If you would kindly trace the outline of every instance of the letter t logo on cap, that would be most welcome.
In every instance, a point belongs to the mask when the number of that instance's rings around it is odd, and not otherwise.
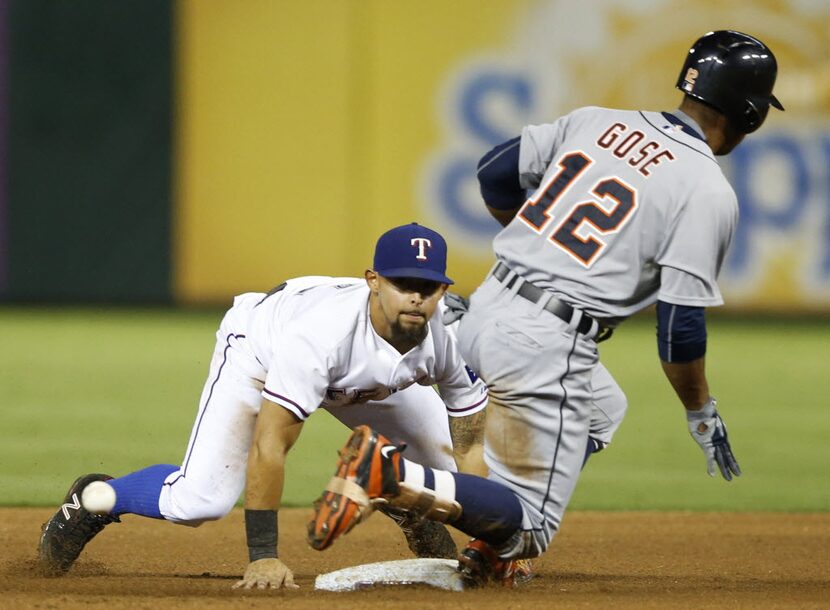
[[[426,248],[431,248],[433,243],[427,238],[419,237],[417,238],[412,238],[410,244],[414,246],[418,247],[418,254],[415,259],[423,261],[427,259],[426,252]]]
[[[453,284],[452,280],[446,276],[447,245],[443,237],[435,231],[414,222],[387,230],[378,240],[375,249],[373,270],[381,276],[388,278],[417,278],[445,284]]]

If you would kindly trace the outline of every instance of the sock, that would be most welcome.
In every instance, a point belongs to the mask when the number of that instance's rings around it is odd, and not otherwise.
[[[401,476],[402,481],[414,487],[423,487],[434,492],[436,496],[452,501],[457,501],[463,508],[461,517],[449,524],[469,535],[483,540],[492,545],[499,545],[508,540],[515,532],[521,528],[523,513],[520,503],[511,490],[501,484],[476,476],[428,468],[407,460],[401,460],[406,463]]]
[[[159,508],[159,499],[165,479],[172,473],[179,470],[179,466],[164,464],[158,464],[106,482],[116,490],[116,502],[110,514],[116,516],[126,513],[130,513],[159,519],[163,518]]]
[[[471,475],[459,473],[452,473],[456,486],[455,498],[463,508],[462,516],[452,525],[467,534],[483,540],[492,546],[498,546],[505,542],[518,530],[522,528],[523,511],[521,505],[513,492],[508,488],[494,481]]]

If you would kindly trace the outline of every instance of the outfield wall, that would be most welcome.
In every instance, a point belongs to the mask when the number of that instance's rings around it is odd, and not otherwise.
[[[734,28],[754,33],[775,49],[782,70],[776,91],[788,112],[776,113],[723,164],[740,198],[742,221],[720,283],[733,309],[830,312],[830,35],[830,4],[816,1],[753,2],[610,0],[576,3],[559,0],[337,0],[146,3],[88,0],[80,3],[10,2],[5,23],[10,41],[9,187],[0,215],[0,298],[11,300],[167,300],[186,304],[227,302],[232,293],[267,288],[287,277],[306,274],[359,275],[370,260],[373,240],[390,225],[416,220],[444,232],[450,244],[450,273],[463,294],[472,290],[492,262],[489,247],[497,226],[483,212],[473,175],[477,158],[494,144],[516,134],[523,124],[544,122],[583,104],[670,110],[680,95],[672,86],[685,51],[696,37],[709,29]],[[80,81],[91,102],[79,113],[42,102],[59,92],[72,100]],[[75,77],[59,59],[79,53],[77,44],[54,35],[68,30],[89,47],[74,63]],[[30,56],[52,47],[52,60],[32,64]],[[99,70],[98,78],[77,79],[88,70]],[[80,6],[98,19],[74,15]],[[130,48],[147,60],[131,61]]]
[[[3,168],[6,178],[0,188],[0,298],[37,302],[70,301],[161,301],[170,297],[171,192],[172,26],[171,15],[166,0],[81,1],[19,0],[0,3],[0,43],[8,69],[0,77],[0,106],[3,110]]]

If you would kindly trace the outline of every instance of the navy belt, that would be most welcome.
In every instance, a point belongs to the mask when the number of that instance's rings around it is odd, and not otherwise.
[[[509,290],[517,281],[521,283],[517,291],[518,295],[534,304],[539,302],[539,300],[550,293],[513,273],[505,285]],[[597,333],[596,338],[597,342],[607,339],[611,336],[613,329],[604,326],[589,315],[583,312],[576,329],[579,333],[586,334],[590,333],[595,322],[597,323]],[[552,296],[545,304],[544,309],[569,324],[574,316],[575,308]],[[499,261],[491,274],[499,281],[503,283],[511,274],[510,267]]]

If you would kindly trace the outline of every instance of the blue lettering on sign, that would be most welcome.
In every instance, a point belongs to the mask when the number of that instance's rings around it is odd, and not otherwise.
[[[778,133],[769,135],[759,134],[749,137],[733,151],[731,161],[731,181],[738,199],[741,217],[736,231],[728,264],[729,271],[740,276],[752,263],[753,239],[760,229],[772,229],[783,231],[794,228],[802,218],[808,199],[811,181],[804,148],[792,136]],[[769,162],[783,163],[787,169],[786,178],[790,187],[789,198],[784,201],[777,201],[776,209],[768,210],[758,196],[764,191],[763,168]],[[773,191],[779,195],[783,189],[777,188]]]
[[[455,224],[469,232],[479,234],[483,237],[493,237],[499,228],[498,223],[490,217],[481,203],[475,208],[464,205],[463,196],[466,186],[471,180],[475,181],[477,160],[470,158],[462,158],[446,164],[440,179],[439,194],[447,213]]]
[[[491,147],[516,136],[516,132],[511,132],[509,127],[493,124],[497,117],[488,117],[486,109],[500,98],[521,116],[528,116],[531,107],[532,97],[531,83],[517,75],[501,73],[489,73],[485,72],[469,81],[460,96],[461,115],[466,130],[477,139]]]
[[[473,143],[443,165],[437,177],[439,205],[455,226],[462,231],[480,238],[488,243],[500,228],[497,222],[488,214],[479,197],[467,202],[471,193],[478,193],[476,170],[478,160],[490,148],[517,135],[522,126],[528,121],[533,100],[532,83],[527,77],[495,70],[481,72],[466,80],[455,98],[455,107],[451,112],[459,123],[454,129],[462,131],[462,139]],[[508,107],[508,112],[492,113],[487,111],[497,105],[502,110]],[[510,120],[505,119],[505,114],[510,115]]]

